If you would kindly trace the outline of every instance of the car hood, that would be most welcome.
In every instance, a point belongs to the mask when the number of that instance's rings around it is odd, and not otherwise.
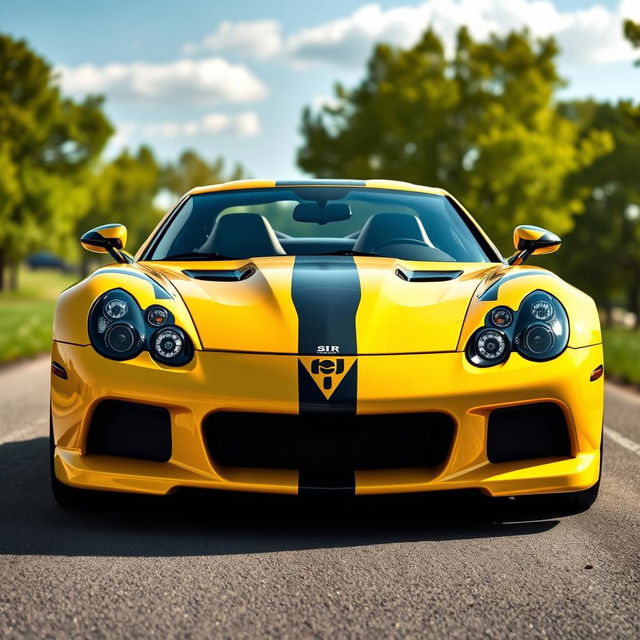
[[[339,256],[284,256],[238,261],[146,262],[138,266],[160,281],[169,281],[180,295],[193,319],[203,348],[209,350],[293,354],[381,354],[455,351],[471,298],[481,282],[492,275],[501,265],[480,263],[413,263],[384,258]]]

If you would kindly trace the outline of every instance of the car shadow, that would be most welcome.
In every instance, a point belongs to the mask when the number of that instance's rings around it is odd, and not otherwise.
[[[83,556],[137,556],[146,557],[218,555],[357,546],[422,541],[439,541],[541,534],[560,524],[556,514],[545,512],[530,501],[492,500],[476,493],[447,492],[430,494],[318,499],[209,491],[184,491],[168,497],[145,497],[122,494],[101,495],[91,493],[86,505],[75,509],[61,509],[53,500],[49,486],[48,441],[45,437],[0,445],[0,554]]]

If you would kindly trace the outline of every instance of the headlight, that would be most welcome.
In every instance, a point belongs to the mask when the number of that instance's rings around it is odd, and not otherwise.
[[[177,366],[187,363],[192,358],[193,350],[191,343],[185,333],[179,328],[175,326],[169,326],[156,332],[151,339],[150,350],[152,357],[161,362],[172,365]]]
[[[114,298],[105,303],[104,308],[104,312],[107,317],[113,319],[120,319],[124,317],[127,313],[129,307],[128,302],[120,297]]]
[[[148,323],[152,326],[157,327],[162,326],[167,323],[169,317],[169,313],[167,309],[158,305],[153,306],[148,308],[146,314],[146,318]]]
[[[92,345],[102,355],[113,360],[126,360],[136,357],[144,350],[148,350],[154,359],[160,362],[175,366],[181,366],[189,362],[193,356],[193,346],[187,334],[181,329],[173,325],[175,321],[172,313],[167,308],[154,304],[143,311],[132,295],[121,289],[115,289],[106,293],[96,300],[89,314],[89,334]]]
[[[499,329],[483,328],[476,331],[469,342],[467,353],[469,360],[475,365],[481,367],[486,367],[494,365],[504,361],[509,356],[509,341],[507,335]]]
[[[568,317],[564,308],[557,298],[544,291],[535,291],[524,298],[517,312],[505,306],[496,307],[488,312],[485,318],[485,325],[479,329],[471,336],[466,349],[467,357],[472,364],[479,367],[488,367],[502,363],[509,357],[510,352],[515,350],[526,359],[537,361],[545,361],[556,357],[562,353],[567,346],[569,335]]]
[[[567,346],[569,335],[569,324],[567,314],[559,300],[550,294],[542,291],[535,291],[524,298],[519,310],[514,332],[514,342],[519,353],[524,357],[531,360],[542,361],[554,358],[561,354]]]
[[[549,300],[540,299],[531,304],[529,309],[532,316],[537,320],[548,322],[554,319],[555,313],[553,305]]]
[[[127,354],[136,349],[137,344],[140,340],[140,335],[135,328],[128,324],[124,323],[115,323],[108,328],[105,334],[105,343],[112,351],[118,354]]]
[[[555,337],[550,327],[541,323],[531,325],[524,330],[522,337],[522,343],[525,349],[535,354],[543,354],[552,349],[555,341]]]
[[[513,320],[513,312],[507,307],[498,307],[494,309],[490,312],[490,317],[491,323],[495,326],[499,328],[507,328],[512,324]]]
[[[117,360],[126,360],[137,356],[143,349],[145,345],[146,329],[142,313],[135,299],[128,293],[121,289],[115,289],[106,293],[95,302],[89,314],[89,334],[93,347],[103,356]]]

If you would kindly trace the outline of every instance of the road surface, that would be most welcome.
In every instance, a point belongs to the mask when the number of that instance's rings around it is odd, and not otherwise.
[[[370,499],[353,504],[339,502],[301,503],[296,499],[194,496],[171,502],[153,499],[107,503],[79,512],[58,509],[50,496],[48,481],[48,358],[41,358],[0,370],[0,638],[116,638],[147,637],[170,638],[350,638],[403,637],[464,638],[640,638],[640,397],[610,386],[607,391],[605,465],[600,499],[588,513],[565,517],[542,513],[513,501],[497,510],[465,497]]]

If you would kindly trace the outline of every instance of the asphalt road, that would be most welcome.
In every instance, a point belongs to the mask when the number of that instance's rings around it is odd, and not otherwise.
[[[83,512],[58,509],[50,496],[48,480],[48,358],[0,369],[0,638],[83,637],[375,638],[380,637],[489,638],[640,638],[640,397],[612,387],[607,391],[605,462],[601,497],[588,513],[563,517],[541,511],[536,505],[513,500],[497,507],[463,496],[369,499],[355,502],[302,502],[290,498],[190,495],[177,500],[121,500],[99,504]]]

